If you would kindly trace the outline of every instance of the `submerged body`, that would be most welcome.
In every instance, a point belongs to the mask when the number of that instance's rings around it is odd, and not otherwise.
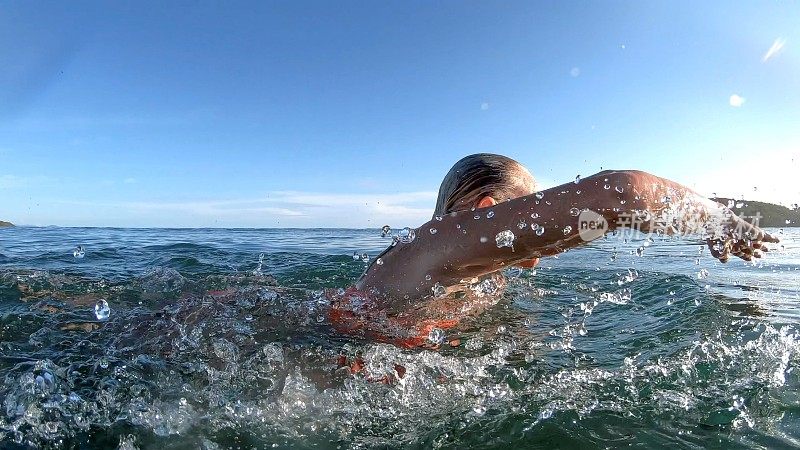
[[[766,243],[779,242],[776,238],[738,217],[725,206],[712,201],[677,183],[641,171],[605,171],[581,180],[499,202],[488,196],[460,204],[461,208],[439,215],[415,230],[412,242],[395,244],[374,261],[352,289],[334,297],[331,320],[342,330],[357,330],[377,339],[397,342],[408,346],[419,345],[436,328],[453,328],[463,318],[481,311],[471,306],[475,299],[471,287],[488,275],[497,289],[491,289],[490,298],[502,293],[501,270],[513,266],[534,266],[539,258],[553,256],[616,231],[696,236],[707,243],[713,257],[723,262],[734,256],[747,260],[760,257],[767,250]],[[535,183],[517,183],[529,189]]]

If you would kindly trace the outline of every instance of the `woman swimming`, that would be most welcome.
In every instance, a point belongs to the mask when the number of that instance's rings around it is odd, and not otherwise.
[[[350,332],[357,330],[368,336],[409,346],[419,345],[433,328],[454,327],[464,315],[481,310],[488,303],[479,301],[488,290],[471,288],[481,281],[493,295],[500,291],[504,283],[499,271],[510,266],[533,267],[540,257],[553,256],[613,232],[635,231],[673,235],[697,235],[706,241],[713,256],[723,262],[734,256],[749,261],[767,251],[766,243],[775,243],[779,240],[738,217],[727,208],[675,182],[640,171],[607,171],[536,193],[536,182],[528,170],[511,158],[490,154],[476,154],[463,158],[448,172],[440,188],[434,217],[413,232],[414,239],[406,239],[384,251],[369,267],[353,288],[334,298],[331,319],[336,327]]]

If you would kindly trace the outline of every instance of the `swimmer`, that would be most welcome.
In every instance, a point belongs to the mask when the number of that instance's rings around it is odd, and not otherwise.
[[[723,205],[710,200],[681,184],[640,171],[628,170],[606,171],[538,192],[536,181],[526,168],[512,159],[500,155],[476,154],[463,158],[452,167],[441,184],[433,219],[415,230],[415,239],[408,243],[398,243],[384,251],[367,269],[353,288],[333,296],[331,319],[336,328],[350,332],[357,331],[366,336],[407,346],[420,345],[434,328],[452,328],[467,314],[478,312],[492,303],[476,301],[474,287],[479,280],[495,294],[503,290],[504,280],[499,271],[509,267],[534,267],[542,257],[554,256],[615,231],[631,231],[672,235],[696,235],[705,241],[714,257],[725,263],[733,256],[747,261],[762,257],[767,250],[766,243],[777,243],[778,239],[740,218]]]

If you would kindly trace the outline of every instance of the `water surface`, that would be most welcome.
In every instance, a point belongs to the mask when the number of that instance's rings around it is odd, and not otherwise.
[[[624,241],[613,237],[544,261],[536,272],[508,270],[509,286],[500,303],[447,335],[460,346],[409,350],[339,334],[328,324],[323,289],[352,285],[367,265],[352,253],[377,255],[388,243],[377,230],[298,230],[35,228],[0,229],[0,448],[53,447],[88,448],[337,448],[408,447],[605,448],[627,445],[695,448],[780,447],[800,445],[800,402],[798,377],[800,274],[800,232],[772,230],[784,240],[764,263],[716,263],[696,241],[665,239]],[[340,367],[341,356],[364,359],[365,372],[353,376]],[[109,303],[110,317],[99,321],[94,308],[101,299]],[[77,259],[72,252],[80,244],[86,256]]]

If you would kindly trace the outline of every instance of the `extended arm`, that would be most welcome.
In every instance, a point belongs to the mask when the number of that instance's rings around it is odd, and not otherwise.
[[[569,183],[487,208],[449,214],[431,221],[416,230],[416,240],[407,244],[399,244],[382,258],[382,264],[373,264],[358,283],[357,288],[370,290],[385,296],[414,298],[430,295],[437,283],[443,286],[458,284],[462,280],[489,273],[531,258],[556,254],[590,241],[620,227],[629,226],[643,232],[662,231],[667,234],[696,234],[707,240],[714,256],[725,262],[731,254],[748,260],[764,249],[762,242],[778,242],[775,238],[740,219],[726,208],[675,182],[637,171],[606,171],[586,178],[578,183]]]

